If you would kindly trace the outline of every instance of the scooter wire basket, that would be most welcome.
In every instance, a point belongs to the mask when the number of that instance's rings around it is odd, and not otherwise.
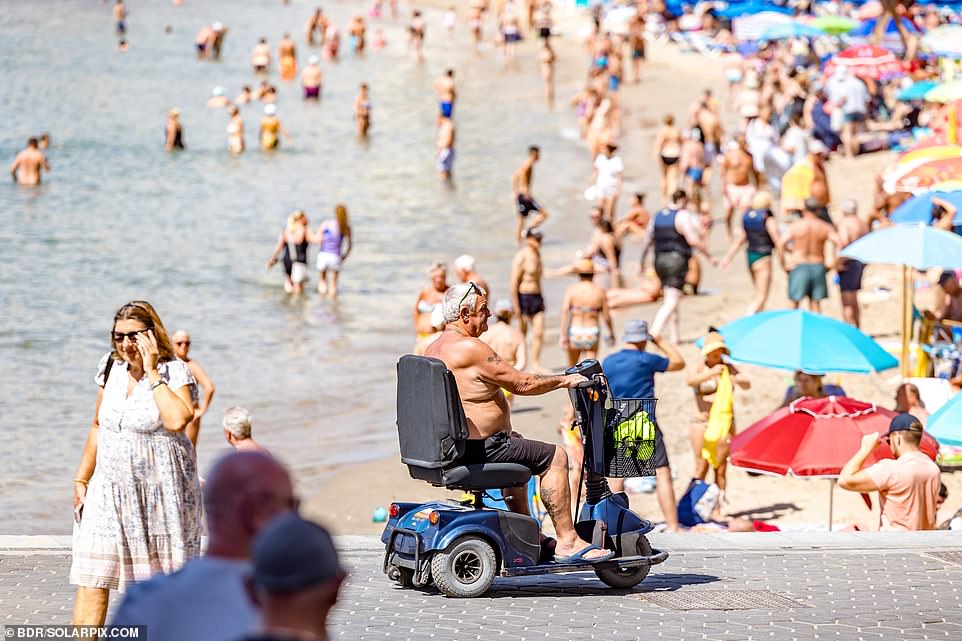
[[[656,399],[650,398],[639,399],[627,398],[611,399],[612,406],[606,416],[605,445],[606,476],[618,478],[646,477],[655,475],[656,420],[655,415]]]

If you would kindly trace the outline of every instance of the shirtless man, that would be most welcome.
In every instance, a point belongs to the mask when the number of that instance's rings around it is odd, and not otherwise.
[[[694,106],[692,116],[692,126],[697,125],[701,130],[705,148],[705,166],[703,184],[707,186],[711,184],[711,170],[721,148],[721,142],[723,131],[717,112],[717,106],[710,89],[705,89],[700,99]]]
[[[448,68],[444,74],[433,82],[433,87],[439,99],[439,111],[438,122],[443,118],[452,118],[454,103],[456,99],[456,91],[454,79],[454,69]]]
[[[638,192],[633,195],[628,212],[622,218],[615,222],[614,227],[615,236],[620,240],[629,233],[641,239],[645,238],[648,226],[651,220],[651,216],[644,203],[646,194]]]
[[[268,44],[266,38],[260,38],[257,45],[252,49],[250,61],[254,72],[260,74],[268,72],[271,62],[271,52]]]
[[[186,433],[196,450],[201,423],[201,419],[207,412],[216,389],[214,384],[202,366],[196,361],[189,357],[191,341],[189,334],[183,330],[177,330],[171,338],[175,355],[187,364],[198,385],[203,389],[203,396],[199,404],[195,402],[194,419],[186,426]]]
[[[528,156],[513,174],[511,180],[514,197],[517,207],[518,218],[516,236],[518,243],[522,241],[527,217],[532,211],[536,214],[528,228],[537,228],[547,219],[549,215],[533,197],[531,191],[534,164],[540,159],[540,147],[532,145],[528,149]]]
[[[24,185],[41,185],[41,175],[44,170],[49,172],[51,169],[44,153],[39,150],[37,137],[28,138],[27,147],[18,153],[10,169],[14,182]]]
[[[826,278],[827,266],[831,265],[826,259],[825,244],[830,240],[837,248],[842,243],[832,226],[819,219],[816,212],[820,205],[816,199],[810,198],[805,201],[802,217],[792,222],[783,236],[777,241],[784,267],[788,273],[788,293],[792,308],[797,309],[802,299],[808,297],[810,304],[810,310],[816,313],[821,313],[820,301],[828,297]]]
[[[419,62],[423,59],[422,55],[422,51],[425,34],[425,23],[420,10],[414,10],[412,14],[412,19],[408,28],[409,34],[409,47],[413,50],[415,58]]]
[[[195,47],[198,59],[202,59],[207,58],[211,55],[213,42],[216,35],[212,25],[204,25],[198,32],[195,38]]]
[[[309,46],[315,46],[315,33],[318,37],[317,44],[324,45],[328,23],[326,16],[324,16],[322,8],[318,7],[311,16],[308,21],[305,28],[306,34],[306,41]]]
[[[543,265],[540,253],[542,234],[537,228],[532,227],[526,231],[526,244],[518,252],[513,260],[510,288],[514,309],[518,310],[521,331],[526,337],[530,324],[532,331],[531,362],[533,371],[542,371],[540,360],[544,334],[544,318],[545,306],[542,291],[542,279]]]
[[[446,181],[450,181],[452,177],[454,158],[455,160],[455,127],[452,118],[441,116],[436,140],[437,156],[437,170],[441,179]]]
[[[537,395],[560,389],[572,389],[587,379],[579,375],[549,376],[523,373],[507,364],[493,349],[477,338],[487,329],[489,313],[485,292],[470,284],[460,284],[447,289],[442,304],[446,329],[428,348],[425,355],[440,359],[454,375],[467,421],[468,433],[467,449],[461,463],[510,462],[524,465],[541,478],[540,495],[556,532],[555,561],[562,563],[578,560],[597,561],[611,558],[615,553],[592,546],[577,535],[572,523],[567,454],[558,446],[526,439],[512,431],[509,408],[502,389],[518,395]],[[503,490],[512,510],[527,513],[526,487]]]
[[[123,36],[126,32],[126,24],[127,12],[124,0],[116,0],[115,4],[113,8],[113,13],[117,34]]]
[[[301,82],[303,89],[303,95],[305,100],[319,100],[323,81],[323,74],[319,64],[320,60],[317,55],[311,55],[308,59],[308,63],[301,72]]]
[[[631,65],[633,73],[633,83],[640,83],[640,69],[642,61],[645,59],[645,41],[644,37],[645,23],[644,8],[639,4],[635,15],[629,20],[627,37],[630,50],[631,50]]]
[[[732,223],[735,212],[740,214],[749,209],[758,185],[762,182],[753,163],[753,156],[749,153],[744,135],[740,135],[733,141],[728,143],[726,150],[720,161],[720,173],[724,187],[724,193],[726,230],[730,240],[732,236]]]
[[[844,321],[856,327],[860,327],[860,312],[857,295],[861,287],[862,275],[864,264],[857,260],[840,257],[835,265],[838,274],[843,316]],[[842,206],[843,217],[838,227],[839,244],[837,249],[840,251],[850,244],[868,233],[869,229],[867,223],[857,215],[857,202],[851,199],[844,202]]]
[[[949,270],[944,270],[939,278],[935,296],[936,306],[934,317],[938,320],[944,320],[962,322],[962,289],[954,272]]]
[[[456,258],[453,264],[455,271],[461,283],[473,282],[479,287],[490,294],[490,290],[486,282],[477,271],[475,257],[466,254]]]
[[[253,451],[267,454],[269,451],[252,438],[252,417],[249,411],[242,407],[236,406],[226,410],[222,423],[225,438],[231,447],[239,451]]]

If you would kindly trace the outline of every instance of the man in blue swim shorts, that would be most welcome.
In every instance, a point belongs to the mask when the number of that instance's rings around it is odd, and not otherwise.
[[[448,68],[445,73],[434,82],[433,87],[439,99],[439,118],[451,118],[453,115],[453,108],[456,97],[456,92],[454,80],[454,69]]]
[[[788,294],[793,308],[797,308],[804,298],[808,298],[810,310],[817,313],[821,312],[820,301],[828,297],[826,278],[826,257],[825,244],[830,241],[838,248],[841,244],[838,235],[832,226],[818,218],[816,212],[821,205],[815,198],[807,198],[805,202],[802,216],[790,224],[784,236],[780,239],[779,244],[783,251],[785,266],[788,271]]]

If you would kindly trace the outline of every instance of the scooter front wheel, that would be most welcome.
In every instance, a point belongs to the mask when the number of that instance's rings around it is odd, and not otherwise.
[[[470,535],[456,539],[446,550],[435,553],[431,560],[431,570],[435,583],[440,591],[448,597],[467,598],[479,596],[488,590],[497,571],[497,558],[493,548],[487,541],[479,537]]]
[[[610,587],[618,589],[629,589],[641,583],[648,575],[652,566],[648,564],[625,568],[594,568],[595,573],[600,580]],[[642,536],[638,538],[636,554],[648,556],[652,554],[652,548],[646,537]]]

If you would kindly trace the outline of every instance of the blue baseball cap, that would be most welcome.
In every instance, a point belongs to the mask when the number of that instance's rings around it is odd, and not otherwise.
[[[923,429],[921,422],[917,417],[908,413],[900,413],[892,419],[887,433],[891,434],[898,431],[909,431],[922,433]]]

